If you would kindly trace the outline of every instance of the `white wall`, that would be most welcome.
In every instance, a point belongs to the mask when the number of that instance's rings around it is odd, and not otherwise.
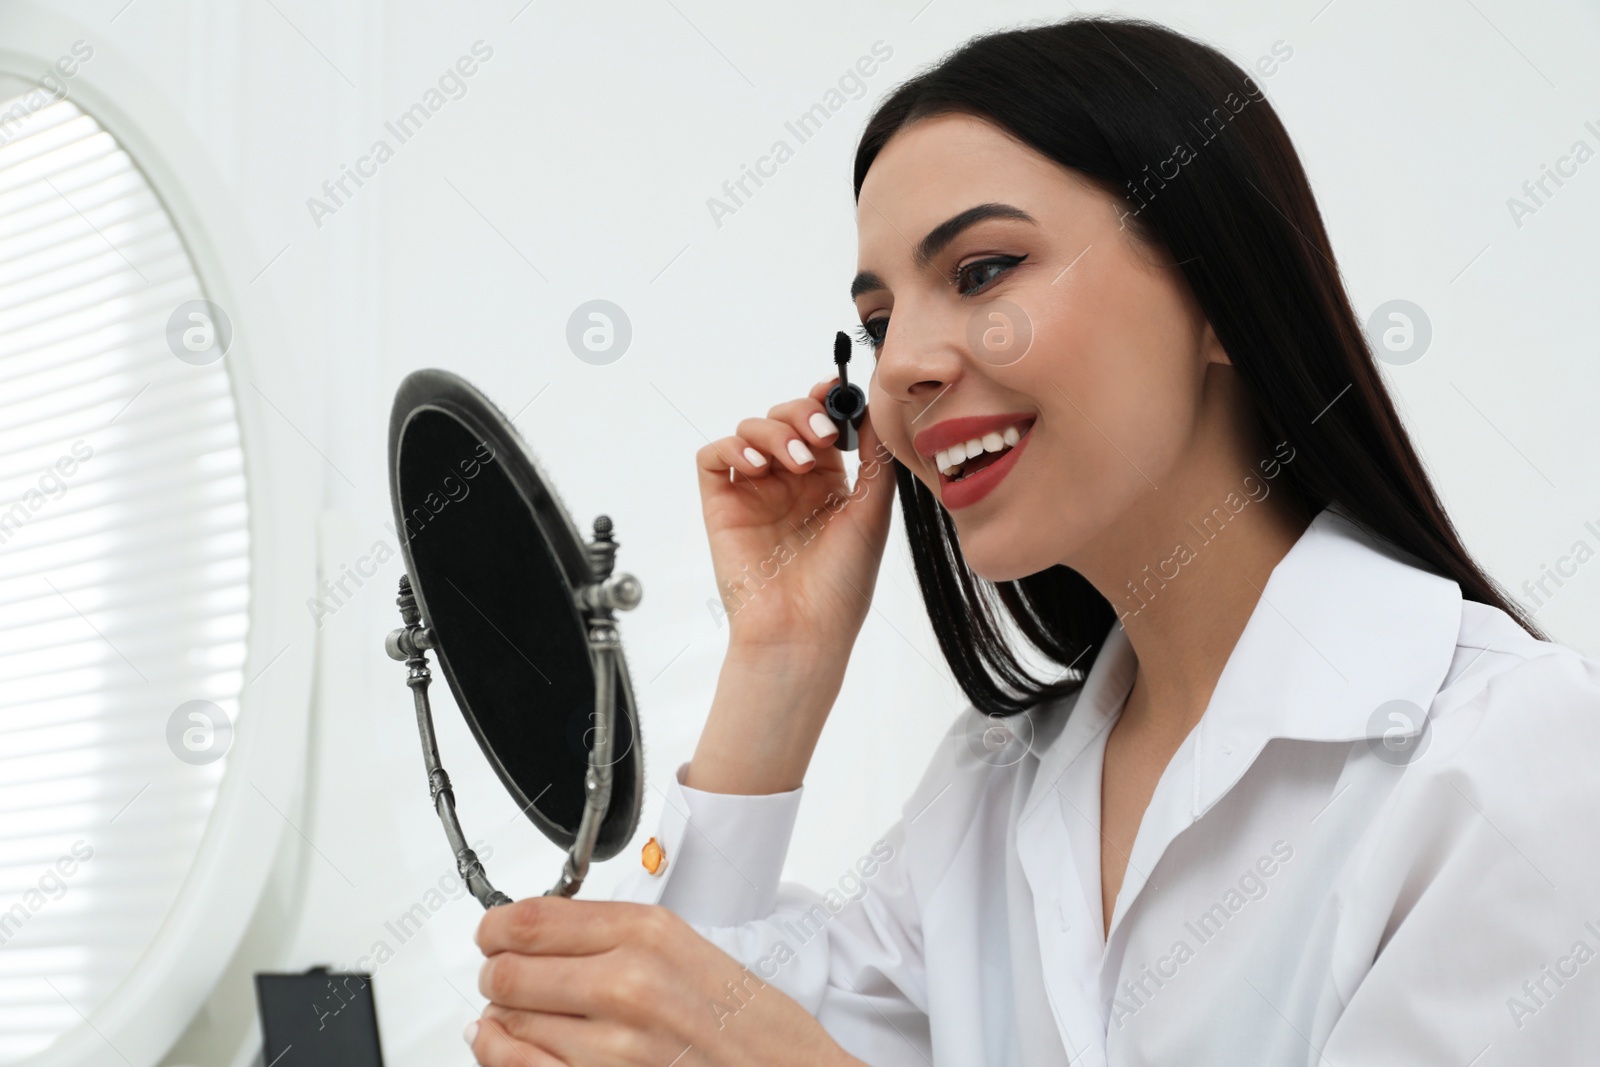
[[[621,567],[642,578],[645,601],[623,624],[654,783],[691,754],[726,640],[706,605],[714,593],[692,466],[696,448],[828,374],[832,332],[854,321],[844,288],[856,265],[848,161],[872,102],[920,66],[984,29],[1071,14],[1072,5],[1008,3],[978,10],[946,0],[765,6],[700,0],[593,5],[274,1],[21,3],[0,10],[0,36],[65,22],[164,93],[251,236],[259,275],[232,282],[269,291],[304,389],[270,398],[299,433],[286,437],[317,473],[302,489],[322,499],[321,569],[332,577],[392,539],[383,463],[389,399],[407,371],[437,365],[468,376],[513,414],[583,529],[602,511],[617,521]],[[1245,65],[1283,41],[1294,53],[1264,84],[1308,166],[1359,314],[1397,297],[1425,307],[1435,330],[1429,355],[1385,374],[1469,546],[1514,593],[1581,539],[1600,546],[1600,476],[1591,418],[1600,380],[1594,294],[1600,287],[1600,162],[1589,162],[1519,228],[1505,203],[1580,138],[1600,147],[1599,15],[1584,3],[1273,3],[1251,0],[1222,11],[1195,1],[1121,7],[1213,41]],[[306,794],[292,811],[276,877],[226,979],[166,1063],[244,1063],[252,1050],[253,971],[353,964],[381,939],[399,949],[374,980],[389,1063],[400,1067],[462,1060],[459,1031],[478,1005],[473,928],[482,912],[469,897],[448,903],[404,946],[384,929],[453,866],[428,797],[402,669],[382,654],[400,568],[396,557],[320,627]],[[961,699],[923,615],[897,519],[878,599],[811,771],[786,877],[819,885],[835,877],[892,820]],[[469,835],[491,843],[490,876],[515,897],[540,892],[556,879],[561,856],[518,815],[454,716],[443,682],[435,686],[442,749]],[[893,57],[738,213],[715,224],[705,202],[776,139],[879,39]],[[634,324],[633,346],[618,363],[593,367],[574,358],[563,339],[569,313],[593,297],[621,304]],[[1584,566],[1537,615],[1560,640],[1600,655],[1600,564]],[[480,40],[493,55],[406,144],[383,129]],[[306,202],[384,137],[397,151],[320,226]],[[601,896],[635,862],[635,849],[596,870],[586,895]],[[662,794],[648,789],[640,840],[653,832]]]

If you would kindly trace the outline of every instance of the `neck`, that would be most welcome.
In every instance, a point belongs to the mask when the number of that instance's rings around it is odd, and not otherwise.
[[[1212,453],[1216,461],[1195,460],[1190,470],[1169,472],[1166,490],[1152,490],[1111,532],[1068,563],[1096,587],[1117,612],[1138,660],[1136,679],[1123,713],[1128,726],[1143,728],[1181,742],[1203,714],[1216,683],[1271,574],[1315,516],[1294,496],[1279,464],[1263,468],[1262,461],[1276,459],[1272,447],[1251,447]]]

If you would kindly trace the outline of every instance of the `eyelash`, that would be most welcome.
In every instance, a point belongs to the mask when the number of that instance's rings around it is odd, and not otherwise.
[[[878,322],[886,322],[887,317],[880,316],[854,328],[855,338],[861,343],[876,350],[882,344],[882,340],[874,336],[871,332],[872,325]]]
[[[959,294],[963,297],[974,295],[1009,269],[1025,260],[1027,256],[998,255],[961,265],[951,271],[949,277],[950,284],[958,287],[963,275],[978,268],[998,266],[1004,269],[975,288]],[[855,328],[855,337],[862,343],[876,350],[883,344],[885,338],[874,335],[873,329],[877,323],[884,323],[883,330],[887,329],[888,316],[878,316]]]

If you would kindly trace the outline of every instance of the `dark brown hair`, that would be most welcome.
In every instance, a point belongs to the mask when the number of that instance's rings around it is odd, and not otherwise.
[[[1313,514],[1329,504],[1432,571],[1457,582],[1465,598],[1502,609],[1537,638],[1544,636],[1469,556],[1442,505],[1386,391],[1343,285],[1318,208],[1291,140],[1254,79],[1216,49],[1156,24],[1127,18],[1075,17],[1065,21],[977,36],[897,88],[873,113],[858,144],[853,177],[856,200],[871,163],[896,130],[917,119],[956,111],[982,118],[1124,199],[1130,231],[1176,263],[1253,401],[1268,440],[1290,442],[1295,459],[1282,467],[1292,492]],[[964,562],[950,515],[906,466],[893,460],[911,554],[933,628],[958,683],[979,711],[1003,716],[1078,689],[1116,616],[1113,606],[1081,575],[1062,564],[1017,580],[996,583],[977,577]],[[1058,681],[1033,678],[1004,639],[996,612],[1002,606],[1023,636],[1065,671]],[[1158,173],[1180,145],[1190,149],[1175,177]]]

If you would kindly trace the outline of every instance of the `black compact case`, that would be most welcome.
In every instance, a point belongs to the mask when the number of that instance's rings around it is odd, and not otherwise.
[[[303,973],[261,973],[254,976],[263,1038],[263,1063],[284,1067],[382,1067],[383,1061],[370,975],[359,973],[335,973],[319,967]]]

